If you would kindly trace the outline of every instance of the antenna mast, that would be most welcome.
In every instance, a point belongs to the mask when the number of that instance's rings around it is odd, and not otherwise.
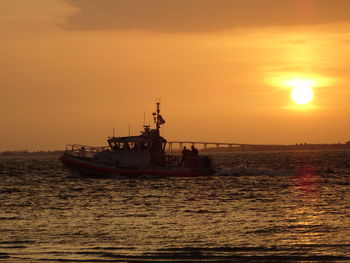
[[[145,112],[144,110],[143,121],[143,125],[145,128],[146,123],[145,125]]]
[[[160,130],[160,126],[165,123],[165,122],[161,115],[160,114],[160,100],[158,99],[156,103],[156,112],[153,112],[154,123],[156,124],[156,130],[158,135],[160,135],[159,130]]]
[[[157,105],[156,116],[156,128],[158,132],[159,135],[160,123],[160,103],[159,101],[155,104]]]

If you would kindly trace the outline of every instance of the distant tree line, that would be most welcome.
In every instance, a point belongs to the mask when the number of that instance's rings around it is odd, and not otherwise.
[[[18,151],[6,151],[0,152],[0,156],[30,156],[47,155],[59,155],[63,153],[64,151],[59,150],[53,151],[35,151],[22,150]]]

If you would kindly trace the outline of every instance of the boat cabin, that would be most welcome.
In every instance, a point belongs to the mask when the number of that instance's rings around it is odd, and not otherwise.
[[[149,126],[145,126],[144,129],[139,136],[115,137],[109,138],[107,141],[110,149],[104,151],[96,154],[94,158],[98,161],[111,165],[117,165],[121,167],[137,168],[142,167],[163,165],[165,160],[165,154],[166,140],[160,136],[158,131],[149,129]]]

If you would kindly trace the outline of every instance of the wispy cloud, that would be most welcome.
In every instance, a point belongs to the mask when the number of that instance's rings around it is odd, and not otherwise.
[[[174,32],[197,32],[223,30],[231,29],[236,27],[255,26],[313,25],[350,20],[350,0],[344,0],[64,0],[77,9],[76,13],[68,17],[65,25],[67,29],[90,30],[140,30]]]

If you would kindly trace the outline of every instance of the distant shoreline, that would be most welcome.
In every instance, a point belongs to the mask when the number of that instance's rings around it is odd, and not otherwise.
[[[3,156],[7,156],[5,157],[12,156],[35,156],[52,155],[60,155],[64,153],[64,150],[48,151],[29,151],[23,150],[25,151],[8,151],[0,152],[0,157]]]

